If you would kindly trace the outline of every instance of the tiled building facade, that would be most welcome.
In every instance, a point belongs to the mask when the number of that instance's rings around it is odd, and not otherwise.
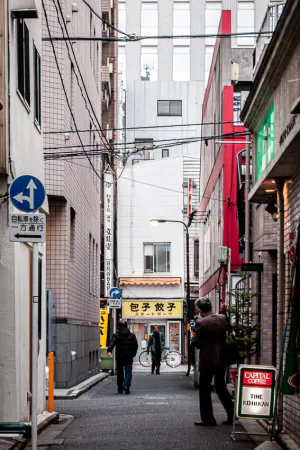
[[[268,45],[264,45],[262,54],[257,53],[254,84],[242,113],[242,118],[254,135],[253,158],[253,186],[249,195],[250,201],[264,209],[268,206],[274,218],[279,220],[269,229],[277,234],[276,247],[277,251],[276,270],[277,280],[276,311],[273,310],[273,320],[276,320],[276,367],[280,367],[280,358],[283,357],[284,367],[284,375],[283,394],[278,397],[278,429],[284,439],[285,435],[294,440],[293,448],[299,448],[300,442],[299,424],[300,420],[299,375],[299,363],[298,348],[293,348],[287,356],[287,347],[290,337],[291,316],[286,316],[292,293],[291,286],[290,260],[293,254],[290,250],[292,236],[300,218],[300,170],[299,147],[300,125],[299,119],[300,103],[299,65],[300,61],[299,28],[297,24],[300,19],[300,8],[298,3],[288,0],[283,9],[272,38]],[[295,306],[299,305],[299,272],[295,280]],[[287,324],[287,339],[282,353],[284,330]],[[293,370],[287,372],[287,357],[293,366]],[[260,142],[260,129],[264,130],[264,139]],[[299,317],[296,332],[299,336]],[[299,256],[299,246],[297,250]],[[275,266],[273,261],[273,271]]]
[[[44,42],[43,55],[44,128],[46,132],[44,136],[44,149],[46,161],[46,185],[49,201],[49,219],[47,225],[47,289],[52,292],[55,303],[55,333],[56,368],[55,379],[57,387],[66,388],[78,383],[86,378],[92,373],[98,371],[99,324],[100,223],[100,204],[102,161],[99,154],[92,154],[106,143],[100,128],[101,120],[101,44],[94,41],[72,44],[65,41]],[[102,31],[101,21],[95,17],[87,6],[81,3],[78,12],[70,0],[59,1],[62,11],[51,1],[45,1],[46,9],[43,24],[43,36],[49,36],[48,25],[52,36],[66,36],[67,32],[72,36],[100,36]],[[101,16],[101,8],[98,1],[89,2],[96,12]],[[75,129],[85,131],[79,133],[81,142]],[[57,65],[54,56],[54,51],[57,58]],[[51,132],[63,132],[58,135]]]

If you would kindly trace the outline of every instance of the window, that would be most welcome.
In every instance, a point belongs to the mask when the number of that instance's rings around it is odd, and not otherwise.
[[[147,47],[142,46],[141,49],[141,78],[153,81],[157,81],[158,77],[158,66],[157,68],[158,61],[157,46],[145,46]]]
[[[126,3],[124,2],[119,1],[118,4],[118,28],[122,31],[126,32]],[[119,33],[119,37],[123,37],[123,35]]]
[[[17,46],[18,68],[18,90],[21,95],[30,107],[30,63],[29,40],[29,31],[27,26],[24,20],[18,20],[17,25]]]
[[[190,6],[189,2],[175,2],[173,8],[173,35],[190,35]],[[173,39],[173,46],[180,45],[178,46],[184,45],[190,45],[190,39]]]
[[[182,101],[180,100],[158,100],[157,103],[157,110],[158,116],[182,116]]]
[[[162,149],[162,158],[168,158],[169,156],[169,149]]]
[[[141,7],[141,36],[158,36],[158,7],[157,2],[147,2],[143,1]],[[157,45],[158,43],[157,39],[151,39],[143,41],[143,46],[151,45],[149,46]]]
[[[41,125],[41,59],[39,54],[36,48],[34,46],[34,68],[35,72],[34,85],[34,116],[35,120],[40,127]]]
[[[173,81],[190,81],[190,46],[173,46]]]
[[[237,22],[237,33],[250,32],[254,32],[254,2],[252,1],[247,2],[243,1],[238,1]],[[241,46],[254,46],[254,36],[237,36],[237,44]]]
[[[205,34],[216,34],[218,31],[221,16],[222,6],[222,1],[214,1],[216,2],[212,2],[206,3],[205,16]],[[215,44],[216,38],[214,37],[209,37],[205,39],[205,44],[214,46]]]
[[[155,244],[144,244],[144,273],[166,273],[170,272],[170,244],[160,243]]]
[[[73,262],[75,261],[75,218],[76,214],[74,209],[71,206],[70,211],[70,261]]]
[[[199,275],[199,240],[195,240],[194,243],[194,274],[197,278]]]

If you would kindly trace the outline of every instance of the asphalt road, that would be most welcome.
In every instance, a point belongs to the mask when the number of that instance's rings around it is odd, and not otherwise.
[[[118,450],[152,450],[223,449],[230,450],[253,449],[256,445],[245,436],[235,443],[230,439],[231,427],[221,425],[222,420],[226,420],[226,415],[214,394],[214,405],[215,417],[220,426],[202,429],[194,426],[194,420],[199,420],[198,391],[194,388],[191,378],[187,378],[184,373],[153,375],[149,373],[134,373],[131,395],[121,395],[117,393],[115,377],[110,377],[94,387],[84,395],[75,400],[56,401],[55,408],[58,412],[72,415],[76,418],[65,430],[59,438],[64,438],[64,444],[57,446],[51,446],[51,450],[101,449]]]

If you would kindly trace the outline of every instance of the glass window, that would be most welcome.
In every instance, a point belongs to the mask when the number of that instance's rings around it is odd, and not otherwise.
[[[205,34],[215,34],[218,32],[221,15],[222,7],[222,1],[214,1],[216,2],[212,2],[206,3],[205,18]],[[205,41],[206,45],[210,45],[214,46],[216,40],[215,36],[210,38],[206,38]]]
[[[142,2],[141,15],[141,36],[158,36],[158,7],[156,2]],[[154,46],[158,45],[157,39],[152,39],[143,41],[143,46],[149,45],[150,46]]]
[[[118,7],[118,28],[122,31],[126,31],[126,3],[124,2],[120,2],[119,0]],[[123,37],[123,35],[119,33],[119,36]]]
[[[250,1],[251,2],[238,1],[237,22],[237,33],[254,32],[254,3]],[[241,46],[254,46],[254,36],[237,36],[237,44]]]
[[[157,103],[158,116],[182,116],[182,101],[180,100],[158,100]]]
[[[17,27],[17,47],[18,69],[18,90],[21,95],[29,106],[30,104],[30,63],[29,40],[29,31],[27,26],[24,20],[18,20]]]
[[[190,35],[190,6],[189,2],[175,2],[173,8],[173,35]],[[190,39],[173,39],[173,45],[190,45]]]
[[[118,48],[118,72],[123,74],[125,78],[126,70],[126,47],[120,46]]]
[[[39,54],[36,48],[34,46],[34,68],[35,72],[34,85],[34,116],[35,120],[40,127],[41,125],[41,59]]]
[[[142,46],[141,49],[141,77],[144,77],[152,81],[157,81],[158,77],[158,54],[157,47],[155,46],[145,46],[147,47]]]
[[[212,46],[206,45],[205,52],[205,84],[206,86],[209,76],[210,70],[213,54],[214,50],[214,46]]]
[[[160,243],[158,244],[144,244],[144,273],[163,273],[170,272],[170,244]]]
[[[188,46],[182,47],[184,46],[173,46],[173,81],[190,81],[190,47]]]

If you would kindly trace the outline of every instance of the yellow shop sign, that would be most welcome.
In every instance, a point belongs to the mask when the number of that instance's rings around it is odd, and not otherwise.
[[[122,318],[127,318],[183,318],[183,300],[126,300],[122,299]]]
[[[100,329],[100,345],[101,347],[105,347],[107,346],[107,342],[108,322],[108,311],[105,309],[101,309],[100,312],[100,321],[99,325]]]

